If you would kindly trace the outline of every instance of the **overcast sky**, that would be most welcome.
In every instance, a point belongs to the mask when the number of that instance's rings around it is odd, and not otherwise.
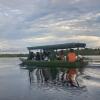
[[[8,49],[12,48],[17,49],[24,49],[28,46],[32,46],[48,44],[53,44],[71,42],[86,42],[88,47],[100,47],[100,0],[0,0],[0,49]]]

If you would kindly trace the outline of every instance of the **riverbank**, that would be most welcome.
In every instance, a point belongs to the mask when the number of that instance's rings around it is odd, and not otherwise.
[[[28,54],[0,54],[0,57],[28,57]]]

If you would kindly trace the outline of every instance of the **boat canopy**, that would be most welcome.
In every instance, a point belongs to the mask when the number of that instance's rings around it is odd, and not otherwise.
[[[53,50],[62,49],[75,48],[85,48],[86,44],[84,43],[63,43],[65,44],[61,44],[49,45],[39,46],[31,47],[27,47],[29,51],[30,50],[34,50],[38,49],[47,50]]]

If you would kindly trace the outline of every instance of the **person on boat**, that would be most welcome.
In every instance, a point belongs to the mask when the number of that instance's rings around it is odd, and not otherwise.
[[[64,53],[62,49],[61,51],[59,51],[56,55],[57,60],[62,60],[63,62],[64,58]]]
[[[37,61],[41,60],[41,57],[39,52],[36,52],[36,59]]]
[[[66,74],[66,77],[67,85],[75,87],[79,86],[78,85],[78,83],[76,79],[77,75],[77,70],[74,68],[72,68],[68,70]]]
[[[73,49],[70,49],[70,52],[67,54],[66,59],[68,62],[72,63],[77,61],[77,56]]]
[[[84,58],[84,57],[81,56],[83,55],[78,55],[77,57],[78,61],[83,62]]]
[[[34,57],[34,56],[33,52],[29,52],[28,59],[28,60],[32,60]]]
[[[49,58],[50,53],[49,52],[44,50],[43,55],[45,56],[43,57],[46,62],[47,60],[48,62]]]
[[[62,49],[60,52],[60,59],[63,60],[64,60],[64,51]]]

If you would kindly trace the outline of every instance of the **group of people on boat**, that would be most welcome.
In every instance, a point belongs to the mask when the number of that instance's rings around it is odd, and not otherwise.
[[[64,61],[73,62],[77,61],[77,54],[73,51],[75,50],[71,49],[70,50],[66,55],[65,57],[64,53],[62,49],[57,56],[57,59],[60,60]]]
[[[48,61],[49,59],[49,52],[44,51],[42,54],[42,52],[38,52],[34,53],[33,52],[29,52],[28,59],[29,60],[33,60],[38,61],[43,60]]]
[[[73,49],[69,49],[71,50],[65,55],[64,56],[64,51],[62,50],[56,53],[55,58],[53,57],[51,58],[58,60],[71,62],[75,62],[80,59],[78,57],[77,55],[74,51]],[[48,51],[42,51],[44,52],[40,52],[32,53],[34,52],[29,52],[28,60],[32,60],[41,61],[49,61],[52,59],[50,58],[52,54]]]

